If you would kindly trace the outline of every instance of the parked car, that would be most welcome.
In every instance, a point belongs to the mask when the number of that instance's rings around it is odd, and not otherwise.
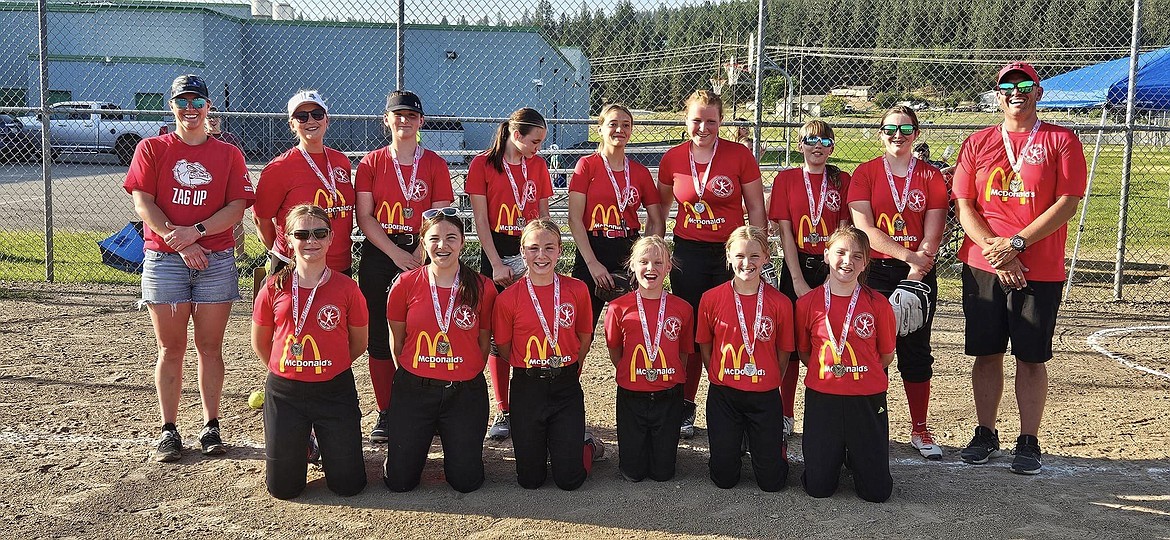
[[[31,161],[40,156],[40,143],[39,132],[34,132],[27,130],[22,122],[15,117],[7,114],[0,114],[0,162],[17,161]]]
[[[136,120],[126,114],[102,111],[120,110],[120,106],[114,103],[93,101],[69,101],[52,104],[49,116],[50,128],[50,141],[54,155],[64,152],[114,154],[122,165],[129,165],[138,142],[145,138],[170,132],[171,126],[162,120]],[[33,132],[39,135],[42,123],[38,117],[30,116],[19,119]]]

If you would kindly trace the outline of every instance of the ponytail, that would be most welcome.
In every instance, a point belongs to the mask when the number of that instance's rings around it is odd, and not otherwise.
[[[534,129],[546,129],[546,121],[540,113],[534,109],[525,107],[514,111],[507,120],[499,125],[492,143],[485,153],[488,161],[498,173],[504,173],[504,155],[506,147],[513,132],[519,132],[522,136],[528,134]]]

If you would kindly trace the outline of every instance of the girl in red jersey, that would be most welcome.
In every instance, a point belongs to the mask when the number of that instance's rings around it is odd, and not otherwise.
[[[775,179],[768,206],[768,218],[781,235],[784,263],[780,278],[779,290],[794,303],[814,286],[824,283],[828,270],[823,261],[824,247],[831,231],[849,222],[849,211],[845,204],[850,178],[849,174],[826,162],[834,151],[834,133],[832,127],[820,120],[811,120],[799,129],[799,147],[804,157],[804,164],[801,168],[781,171]],[[798,359],[793,356],[786,370],[781,392],[784,400],[784,427],[786,436],[791,436],[794,430],[794,398],[800,371]]]
[[[367,485],[360,422],[361,414],[351,363],[366,349],[368,316],[365,303],[354,280],[329,268],[326,261],[335,234],[330,228],[331,218],[323,208],[300,204],[289,211],[284,226],[295,262],[267,279],[255,302],[251,335],[252,348],[269,371],[265,386],[264,421],[267,489],[275,498],[290,499],[299,496],[306,484],[308,436],[315,429],[328,488],[341,496],[353,496]]]
[[[484,481],[482,451],[488,416],[487,385],[483,372],[490,343],[492,315],[496,292],[490,281],[460,261],[459,256],[464,243],[463,223],[455,207],[425,210],[420,230],[423,248],[430,261],[428,265],[401,274],[390,290],[387,311],[392,336],[391,346],[400,368],[394,379],[386,425],[395,436],[389,441],[384,468],[384,483],[393,491],[404,493],[418,486],[434,434],[438,434],[442,442],[445,477],[452,487],[464,494],[478,489]]]
[[[882,156],[861,164],[854,173],[848,196],[853,222],[867,234],[874,251],[866,284],[888,297],[899,287],[929,287],[926,322],[920,329],[898,337],[897,366],[903,381],[911,418],[911,445],[929,460],[941,460],[943,450],[935,442],[927,421],[933,360],[930,341],[932,323],[937,299],[937,279],[934,263],[941,242],[948,206],[946,185],[938,169],[913,157],[912,147],[919,134],[918,120],[915,112],[908,107],[895,106],[882,116],[880,134],[885,150]]]
[[[705,292],[700,302],[695,340],[707,370],[710,384],[706,407],[710,451],[709,466],[711,480],[719,487],[726,489],[737,485],[741,474],[741,446],[746,436],[751,449],[751,461],[760,490],[772,492],[782,489],[786,482],[788,467],[783,428],[783,410],[779,389],[794,343],[792,304],[784,295],[761,279],[761,270],[769,258],[770,247],[764,228],[742,225],[732,232],[726,243],[726,261],[735,273],[732,281]]]
[[[475,157],[470,164],[465,189],[470,198],[476,229],[479,233],[482,251],[480,262],[480,272],[494,280],[499,291],[514,282],[522,271],[519,239],[527,221],[549,217],[548,199],[552,194],[552,185],[546,161],[537,155],[547,132],[545,118],[533,108],[522,108],[512,113],[508,120],[499,125],[492,147]],[[509,369],[507,361],[501,359],[494,344],[488,364],[498,413],[487,436],[494,440],[503,440],[509,436]]]
[[[674,228],[674,256],[678,263],[671,272],[671,288],[696,309],[704,292],[731,279],[732,275],[724,263],[724,245],[731,231],[744,224],[744,210],[746,206],[749,224],[758,227],[767,226],[760,169],[751,151],[745,146],[719,137],[719,127],[723,118],[723,106],[719,96],[700,89],[686,99],[686,124],[691,140],[667,151],[660,162],[658,182],[661,200],[669,206],[671,200],[678,202]],[[696,356],[689,359],[684,395],[687,413],[681,427],[681,436],[688,439],[694,436],[695,400],[703,365]],[[654,231],[665,231],[665,223],[647,225]]]
[[[391,135],[391,144],[366,155],[358,165],[355,181],[357,204],[356,219],[365,237],[358,271],[359,283],[370,313],[369,370],[379,413],[377,422],[369,437],[372,443],[386,442],[388,438],[387,415],[395,366],[391,358],[386,312],[388,290],[398,274],[420,267],[422,250],[418,234],[426,209],[448,207],[454,199],[449,170],[445,160],[432,151],[424,149],[418,142],[418,132],[424,122],[422,104],[417,95],[408,91],[399,90],[388,94],[384,123]]]
[[[562,252],[560,229],[552,220],[542,218],[527,223],[520,240],[527,272],[524,277],[500,293],[495,309],[494,338],[501,355],[513,367],[511,424],[518,482],[525,489],[536,489],[545,482],[550,460],[553,480],[562,490],[573,490],[581,486],[587,477],[593,456],[592,446],[585,442],[585,417],[583,392],[579,379],[581,365],[592,341],[591,308],[587,286],[579,280],[555,273],[555,266]]]
[[[327,264],[333,271],[351,275],[352,257],[349,233],[352,229],[355,193],[350,177],[351,163],[343,153],[325,146],[324,140],[329,124],[328,109],[319,93],[314,90],[301,90],[290,98],[287,105],[289,129],[298,138],[298,144],[270,161],[262,171],[256,189],[256,203],[253,210],[259,236],[269,252],[269,275],[273,274],[291,262],[292,255],[284,226],[287,215],[294,206],[301,204],[312,204],[324,208],[332,221],[331,229],[337,232],[327,257]]]
[[[805,466],[802,482],[807,493],[817,498],[829,497],[836,491],[842,465],[851,468],[858,496],[867,501],[884,502],[893,491],[889,465],[889,431],[886,397],[888,382],[885,368],[892,362],[896,336],[894,314],[890,304],[873,289],[863,284],[870,259],[870,244],[865,232],[848,225],[830,235],[824,257],[829,269],[829,278],[824,284],[798,299],[796,307],[797,349],[801,362],[807,366],[803,445]]]
[[[633,127],[633,117],[628,108],[620,104],[609,104],[603,108],[598,120],[601,141],[597,153],[583,157],[578,161],[569,186],[568,221],[577,249],[572,276],[585,282],[590,289],[594,326],[599,318],[604,302],[597,294],[598,289],[614,289],[615,283],[611,272],[619,272],[629,258],[632,244],[637,240],[641,226],[637,213],[639,204],[646,209],[649,225],[661,222],[660,196],[648,169],[641,164],[630,160],[624,151]],[[647,234],[662,234],[648,227]]]
[[[633,246],[627,266],[639,284],[636,290],[611,302],[605,318],[605,335],[610,357],[616,368],[617,392],[617,434],[620,448],[619,468],[623,477],[636,483],[648,477],[659,482],[670,480],[675,474],[679,431],[673,428],[682,420],[683,410],[682,392],[687,358],[693,351],[693,309],[682,298],[664,292],[664,281],[671,269],[670,252],[662,237],[652,235],[640,238]]]

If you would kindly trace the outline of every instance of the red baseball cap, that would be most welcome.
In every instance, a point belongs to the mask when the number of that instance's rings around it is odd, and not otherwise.
[[[1022,62],[1012,62],[1002,67],[997,76],[997,83],[1002,82],[1005,76],[1014,71],[1018,71],[1028,77],[1034,82],[1039,83],[1040,79],[1035,70],[1030,64]]]

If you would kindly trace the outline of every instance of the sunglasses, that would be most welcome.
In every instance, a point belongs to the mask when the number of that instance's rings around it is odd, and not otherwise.
[[[195,98],[191,99],[185,98],[173,98],[172,101],[178,109],[184,109],[188,108],[201,109],[207,105],[208,101],[206,98]]]
[[[802,139],[802,143],[807,146],[816,146],[819,142],[824,148],[829,148],[833,146],[834,142],[833,138],[829,137],[807,136]]]
[[[331,232],[331,228],[317,228],[310,230],[298,230],[290,231],[288,234],[298,240],[305,241],[312,237],[318,240],[322,240],[328,237]]]
[[[1035,81],[1029,80],[1025,80],[1015,83],[1005,82],[997,85],[998,92],[1005,95],[1009,95],[1014,91],[1023,94],[1028,94],[1032,92],[1036,85]]]
[[[451,217],[456,217],[459,213],[459,209],[454,207],[445,207],[441,208],[434,208],[426,210],[422,213],[422,219],[430,219],[438,217],[440,215]]]
[[[913,124],[903,124],[899,125],[889,124],[885,124],[880,127],[880,131],[885,135],[891,137],[896,135],[899,130],[904,135],[911,135],[917,130]]]
[[[311,111],[300,111],[292,114],[292,118],[296,119],[300,123],[304,123],[309,120],[310,116],[315,120],[320,121],[326,116],[326,110],[319,108]]]

